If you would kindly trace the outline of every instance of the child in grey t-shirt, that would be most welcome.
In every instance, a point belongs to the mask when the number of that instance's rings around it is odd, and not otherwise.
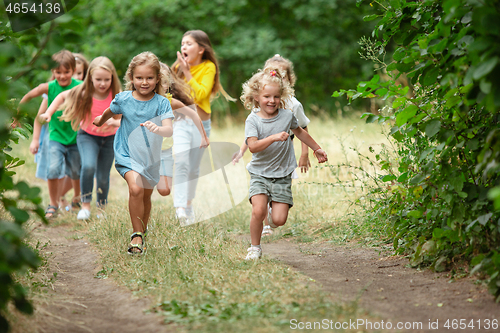
[[[252,112],[248,117],[245,124],[245,141],[253,155],[252,160],[247,167],[251,177],[249,193],[249,199],[252,205],[252,216],[250,224],[251,246],[247,252],[246,260],[259,259],[262,254],[260,243],[264,217],[268,214],[269,224],[273,229],[286,223],[289,209],[293,206],[293,201],[291,189],[291,174],[297,166],[293,146],[288,131],[291,130],[296,137],[311,148],[320,163],[327,161],[327,155],[307,132],[298,126],[297,120],[292,112],[284,109],[283,101],[293,94],[293,90],[278,69],[266,68],[265,70],[257,72],[251,79],[244,83],[241,99],[246,108],[250,110],[255,107],[259,107],[260,111],[256,113]],[[267,207],[268,201],[270,205],[269,214]]]

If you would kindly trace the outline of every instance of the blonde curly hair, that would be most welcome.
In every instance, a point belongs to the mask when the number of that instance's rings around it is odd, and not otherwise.
[[[170,86],[169,78],[162,74],[160,62],[157,56],[151,52],[147,51],[139,54],[134,57],[131,61],[127,69],[124,79],[126,83],[125,90],[135,90],[133,83],[133,72],[136,67],[144,65],[149,66],[154,70],[159,80],[158,84],[156,84],[155,91],[158,94],[164,96],[166,91]]]
[[[288,82],[284,80],[286,73],[278,68],[269,66],[264,69],[257,72],[247,81],[243,85],[243,90],[240,99],[246,109],[251,110],[260,107],[255,99],[260,93],[266,84],[279,84],[281,98],[279,108],[285,108],[285,100],[294,95],[294,91]]]

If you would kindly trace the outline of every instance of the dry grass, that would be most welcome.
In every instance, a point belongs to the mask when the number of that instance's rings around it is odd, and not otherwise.
[[[256,263],[243,261],[248,244],[233,236],[239,234],[247,234],[251,208],[246,197],[248,177],[238,178],[231,192],[238,195],[234,207],[201,223],[182,229],[175,220],[171,197],[164,198],[155,193],[146,254],[139,257],[131,257],[125,253],[131,228],[127,208],[127,186],[113,167],[109,203],[103,218],[95,218],[79,228],[95,245],[99,252],[103,269],[99,274],[112,278],[134,291],[149,295],[157,305],[153,310],[162,313],[168,321],[174,321],[199,331],[281,331],[289,326],[290,317],[309,321],[320,320],[327,314],[330,319],[354,318],[358,310],[355,305],[339,305],[331,303],[314,284],[308,283],[308,279],[271,259],[263,259]],[[344,241],[352,236],[352,225],[344,221],[353,200],[361,195],[358,189],[338,185],[338,180],[351,181],[354,175],[337,168],[338,163],[361,165],[358,154],[348,148],[354,147],[363,154],[368,154],[369,145],[378,150],[380,145],[388,143],[377,125],[367,125],[359,120],[336,120],[313,119],[309,127],[310,133],[329,154],[329,165],[320,166],[312,159],[313,168],[306,174],[302,174],[293,186],[295,204],[291,211],[286,225],[266,242],[282,237],[293,237],[299,241]],[[45,183],[34,178],[35,168],[28,150],[29,143],[25,142],[15,148],[16,154],[29,162],[17,170],[18,177],[40,186],[46,203],[48,199]],[[243,124],[233,124],[212,130],[211,141],[241,144],[244,134]],[[200,180],[197,202],[208,202],[209,196],[219,198],[228,188]],[[77,228],[75,214],[59,217],[55,223],[67,223]],[[230,174],[241,174],[244,165],[240,162],[237,166],[228,168]],[[299,140],[294,140],[297,157],[300,153]],[[251,157],[248,151],[244,158],[246,164]],[[103,213],[93,208],[93,216]],[[204,209],[202,204],[197,209]]]

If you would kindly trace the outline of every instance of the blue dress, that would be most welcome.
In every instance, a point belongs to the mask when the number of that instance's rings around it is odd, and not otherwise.
[[[148,182],[142,185],[152,188],[158,183],[160,176],[161,152],[161,148],[163,137],[157,134],[152,133],[139,124],[149,121],[161,126],[163,119],[173,119],[174,117],[169,100],[161,95],[155,94],[149,101],[139,101],[132,96],[132,91],[125,91],[116,95],[110,106],[111,112],[122,115],[121,124],[116,133],[114,142],[115,162],[115,167],[123,178],[127,172],[132,170],[140,174]]]

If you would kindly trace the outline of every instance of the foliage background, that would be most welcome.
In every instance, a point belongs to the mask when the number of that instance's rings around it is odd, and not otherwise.
[[[102,55],[109,57],[114,62],[120,77],[124,76],[128,64],[133,56],[145,50],[152,51],[169,65],[175,61],[183,33],[188,30],[201,29],[208,33],[220,61],[222,83],[231,96],[238,98],[241,93],[241,85],[270,57],[278,53],[290,59],[294,64],[298,78],[296,89],[298,99],[307,106],[315,104],[314,110],[308,108],[307,112],[314,114],[319,108],[336,113],[335,101],[330,96],[334,89],[352,85],[371,74],[374,65],[361,59],[358,54],[359,48],[358,39],[372,30],[372,23],[363,22],[363,16],[374,12],[370,6],[357,7],[354,0],[339,1],[335,0],[276,0],[266,1],[228,0],[207,1],[153,0],[138,1],[128,0],[81,0],[72,12],[87,16],[83,22],[85,29],[81,42],[73,51],[80,51],[90,59]],[[237,114],[243,110],[241,104],[220,102],[214,104],[214,117],[221,118],[228,113]]]
[[[372,206],[367,217],[371,222],[383,221],[397,251],[411,254],[413,265],[430,264],[437,270],[443,270],[458,261],[472,262],[472,273],[481,272],[488,276],[490,291],[500,300],[500,84],[500,43],[497,35],[500,30],[500,2],[492,0],[427,0],[416,2],[402,0],[376,1],[378,13],[366,19],[379,19],[372,35],[381,40],[367,45],[369,50],[382,50],[366,56],[377,62],[377,57],[390,43],[396,47],[386,74],[382,72],[368,81],[360,82],[355,90],[335,92],[334,96],[348,95],[349,99],[364,98],[378,98],[385,101],[390,112],[380,115],[366,114],[367,122],[387,122],[393,125],[390,133],[398,144],[390,159],[376,154],[376,161],[384,172],[378,176],[383,185],[376,186],[372,193]],[[412,88],[400,86],[398,80],[403,76],[407,77]]]

